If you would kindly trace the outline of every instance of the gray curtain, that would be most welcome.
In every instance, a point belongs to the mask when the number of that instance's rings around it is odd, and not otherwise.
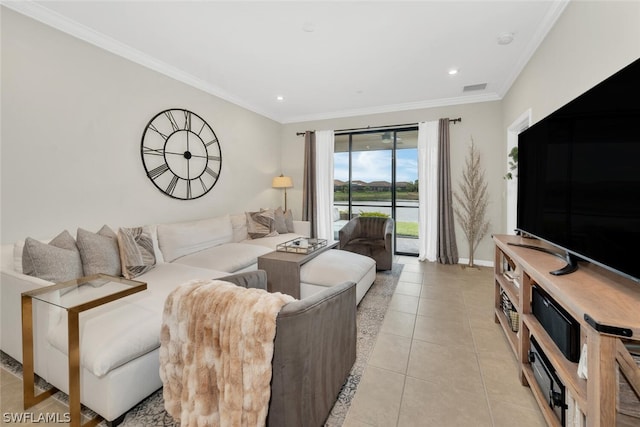
[[[452,187],[451,182],[450,159],[449,124],[449,118],[439,119],[438,176],[438,227],[437,250],[437,259],[439,263],[446,264],[458,264],[458,253],[456,241],[452,200]]]
[[[309,221],[310,223],[310,237],[316,237],[316,218],[315,218],[317,211],[315,204],[316,197],[315,196],[316,181],[315,160],[316,155],[315,150],[315,132],[307,131],[305,133],[304,171],[303,188],[303,203],[302,220]]]

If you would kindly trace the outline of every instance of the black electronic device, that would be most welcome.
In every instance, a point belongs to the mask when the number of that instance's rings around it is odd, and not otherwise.
[[[534,315],[565,357],[572,362],[578,362],[580,355],[580,324],[538,286],[532,286],[532,311]]]
[[[547,403],[560,421],[562,426],[566,426],[566,417],[565,413],[567,408],[566,400],[565,387],[559,379],[553,367],[540,348],[534,337],[531,337],[530,341],[531,345],[528,357],[536,381],[545,397],[547,397]]]
[[[521,133],[518,140],[518,200],[517,229],[519,233],[537,238],[552,244],[567,253],[567,262],[572,265],[555,273],[568,273],[576,267],[579,260],[588,261],[640,282],[640,264],[637,260],[636,243],[640,237],[640,170],[637,160],[640,156],[640,133],[637,128],[640,121],[640,105],[635,94],[640,94],[640,58]]]

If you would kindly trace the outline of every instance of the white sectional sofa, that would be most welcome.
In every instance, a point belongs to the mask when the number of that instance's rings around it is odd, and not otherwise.
[[[308,222],[292,221],[293,232],[255,239],[249,238],[245,214],[236,214],[196,221],[148,226],[143,228],[152,238],[156,260],[154,267],[133,279],[147,283],[148,290],[84,313],[81,317],[81,401],[108,421],[116,421],[131,408],[162,386],[159,376],[159,332],[165,298],[176,286],[192,280],[219,278],[239,272],[257,269],[257,257],[275,250],[277,244],[297,237],[310,235]],[[2,246],[0,294],[0,349],[18,361],[22,361],[21,318],[20,293],[53,284],[49,281],[22,273],[23,241],[15,244]],[[48,305],[34,300],[34,358],[35,373],[64,392],[68,392],[68,365],[66,341],[66,317],[54,312]],[[73,298],[72,292],[60,298]]]
[[[129,409],[163,386],[159,374],[159,334],[165,298],[176,286],[190,281],[220,278],[233,274],[257,269],[257,257],[275,250],[277,244],[302,236],[309,236],[309,222],[287,220],[285,230],[259,238],[261,230],[255,230],[249,217],[243,213],[187,222],[151,225],[136,229],[147,238],[147,247],[156,259],[152,265],[143,266],[134,279],[147,283],[147,290],[83,313],[81,317],[81,402],[96,412],[110,423],[119,424]],[[25,242],[17,242],[12,245],[2,245],[0,296],[0,349],[22,363],[21,306],[21,293],[54,283],[23,273],[23,253],[31,259],[31,252],[24,250]],[[34,367],[36,374],[66,393],[68,389],[67,326],[66,317],[47,304],[34,300]],[[375,262],[359,255],[330,249],[327,254],[321,254],[301,272],[302,299],[331,286],[346,282],[356,282],[357,303],[361,300],[375,279]],[[111,227],[105,235],[105,227],[97,234],[78,229],[76,243],[69,234],[74,249],[82,247],[87,253],[80,257],[84,275],[95,274],[87,268],[111,268],[125,270],[122,265],[110,266],[114,256],[107,262],[100,251],[90,247],[93,239],[112,244],[108,238],[113,232],[132,229]],[[114,245],[122,260],[122,242]],[[75,297],[73,291],[59,297],[63,300]],[[35,243],[49,248],[46,240]]]

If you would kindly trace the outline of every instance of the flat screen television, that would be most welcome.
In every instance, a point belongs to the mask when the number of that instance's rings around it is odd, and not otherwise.
[[[552,273],[561,274],[576,268],[579,260],[591,262],[640,282],[640,93],[640,58],[521,133],[518,139],[518,186],[517,229],[519,233],[540,239],[566,251],[567,267]]]

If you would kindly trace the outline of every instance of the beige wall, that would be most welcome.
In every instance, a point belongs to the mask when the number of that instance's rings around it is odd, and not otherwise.
[[[37,238],[51,237],[67,227],[73,234],[78,225],[94,231],[103,224],[132,226],[158,222],[186,220],[269,206],[279,202],[281,194],[271,187],[271,180],[280,165],[280,124],[124,59],[3,7],[1,11],[2,58],[1,201],[2,208],[1,237],[3,244],[30,236]],[[197,200],[183,201],[170,198],[159,191],[145,175],[140,156],[140,141],[144,127],[153,116],[164,109],[176,107],[192,110],[209,122],[220,140],[222,151],[222,170],[217,184],[208,194]]]
[[[506,128],[527,110],[531,109],[532,123],[535,123],[640,57],[640,1],[586,1],[578,0],[570,2],[556,23],[505,96],[502,101],[503,123]],[[506,206],[502,220],[506,222]]]
[[[489,190],[490,200],[487,218],[491,221],[490,234],[494,230],[500,230],[502,206],[502,177],[506,171],[504,165],[505,157],[501,155],[503,143],[501,120],[501,102],[485,102],[480,103],[388,113],[320,121],[289,124],[283,125],[282,142],[282,172],[293,177],[295,187],[288,191],[288,203],[297,218],[301,215],[302,205],[303,166],[301,160],[304,154],[304,137],[296,136],[297,132],[308,130],[333,130],[413,123],[435,120],[446,117],[453,118],[461,117],[463,122],[450,125],[452,180],[456,189],[460,180],[465,160],[472,137],[481,155]],[[475,253],[476,261],[493,261],[493,250],[490,235],[487,235]],[[460,258],[468,258],[468,246],[461,230],[457,227],[456,234]]]
[[[506,127],[526,110],[532,108],[532,119],[535,123],[640,57],[640,1],[585,1],[577,0],[569,3],[565,10],[503,99],[503,121]]]

